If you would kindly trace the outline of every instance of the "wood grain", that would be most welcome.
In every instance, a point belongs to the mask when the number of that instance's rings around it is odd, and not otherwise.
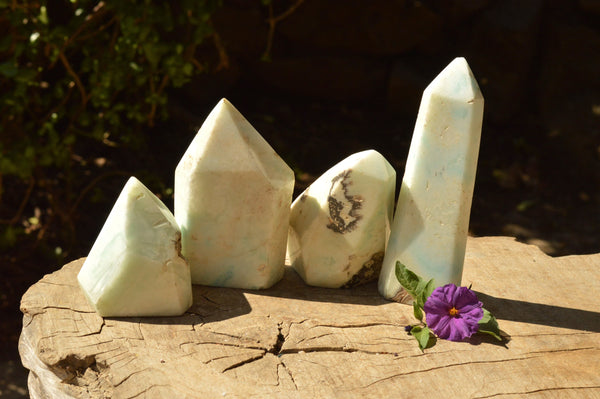
[[[287,270],[284,280],[269,290],[256,291],[194,286],[194,305],[184,316],[168,318],[103,318],[97,315],[86,301],[75,280],[83,259],[72,262],[33,285],[22,298],[23,328],[19,346],[23,364],[30,370],[29,387],[32,398],[136,398],[151,397],[194,398],[231,397],[304,398],[415,397],[438,398],[600,398],[600,254],[551,258],[536,248],[505,237],[469,238],[463,283],[477,291],[486,308],[496,315],[507,338],[503,345],[477,335],[468,342],[455,343],[441,340],[423,353],[403,328],[413,322],[412,307],[381,299],[374,283],[352,289],[323,289],[305,286],[292,269]]]

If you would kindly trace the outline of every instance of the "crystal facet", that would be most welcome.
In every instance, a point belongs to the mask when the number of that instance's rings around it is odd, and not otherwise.
[[[379,275],[393,210],[396,174],[393,168],[382,155],[372,149],[351,155],[327,171],[305,190],[293,203],[290,218],[290,231],[288,241],[288,256],[293,266],[307,284],[315,286],[335,288],[353,286],[376,279]]]
[[[101,316],[171,316],[183,314],[192,304],[192,291],[189,266],[180,254],[181,242],[181,234],[173,216],[166,206],[135,177],[131,177],[124,187],[95,242],[78,275],[78,280],[87,298]]]
[[[252,289],[268,288],[283,277],[288,223],[294,183],[294,173],[252,126],[226,99],[222,99],[208,116],[176,168],[175,177],[175,217],[182,230],[182,252],[190,264],[193,284]]]
[[[471,204],[475,178],[481,131],[484,101],[476,81],[465,59],[457,57],[440,73],[424,91],[413,135],[390,236],[379,281],[379,291],[385,298],[398,300],[405,295],[395,275],[395,263],[399,261],[425,279],[433,278],[437,287],[449,283],[460,285],[466,245]]]

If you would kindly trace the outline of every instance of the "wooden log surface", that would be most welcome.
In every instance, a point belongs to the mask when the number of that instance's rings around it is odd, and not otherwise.
[[[469,238],[462,285],[471,285],[487,308],[496,315],[507,341],[503,344],[475,335],[469,342],[440,341],[422,353],[403,327],[414,322],[411,306],[386,301],[379,296],[375,283],[351,289],[323,289],[306,286],[290,268],[282,281],[269,290],[257,291],[194,286],[194,304],[184,316],[169,318],[101,318],[86,301],[75,280],[83,259],[72,262],[33,285],[22,298],[23,326],[19,347],[23,364],[30,370],[29,385],[31,397],[140,398],[144,397],[189,398],[235,397],[286,398],[406,397],[439,398],[600,398],[600,254],[549,258],[538,249],[507,237]]]

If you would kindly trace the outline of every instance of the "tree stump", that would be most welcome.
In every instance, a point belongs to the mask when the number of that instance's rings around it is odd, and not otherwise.
[[[97,315],[85,299],[75,279],[84,259],[73,261],[33,285],[22,298],[23,326],[19,347],[23,363],[29,370],[29,391],[33,398],[124,398],[147,397],[195,398],[230,397],[290,398],[393,397],[456,398],[523,397],[600,397],[600,254],[551,258],[536,248],[505,237],[469,238],[462,285],[472,285],[486,308],[496,315],[506,339],[502,345],[492,338],[474,336],[467,342],[440,341],[422,353],[403,327],[415,322],[411,306],[386,301],[379,296],[375,283],[351,289],[323,289],[306,286],[290,267],[276,287],[260,291],[194,286],[194,304],[184,316],[166,318],[103,318]]]

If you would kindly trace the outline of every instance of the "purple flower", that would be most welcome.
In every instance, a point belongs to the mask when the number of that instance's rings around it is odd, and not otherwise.
[[[436,288],[425,302],[424,309],[426,316],[426,322],[429,328],[440,338],[455,341],[461,341],[477,332],[479,327],[478,322],[482,319],[483,315],[482,303],[477,298],[476,294],[472,291],[465,287],[458,287],[453,284],[448,284],[444,286]]]

